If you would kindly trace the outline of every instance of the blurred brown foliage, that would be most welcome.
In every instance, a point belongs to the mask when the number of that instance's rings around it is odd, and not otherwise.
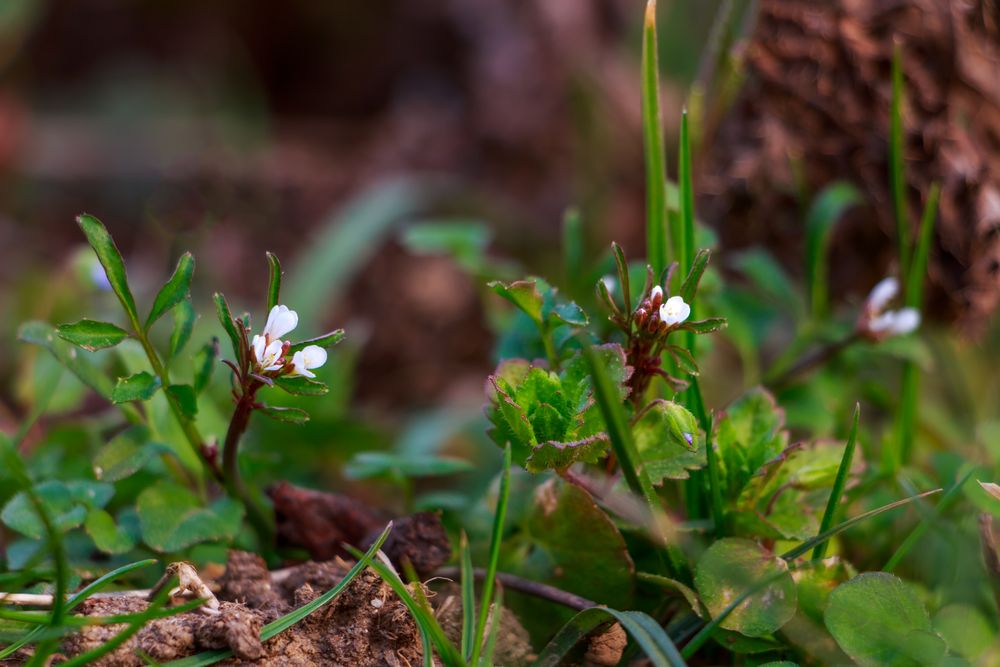
[[[831,181],[845,179],[865,190],[871,203],[837,231],[831,270],[836,293],[863,293],[885,273],[893,255],[894,223],[888,178],[888,153],[891,59],[895,43],[902,49],[907,103],[904,115],[908,212],[915,231],[931,182],[941,183],[942,193],[936,247],[930,266],[932,312],[959,319],[968,333],[982,333],[1000,298],[1000,6],[993,0],[763,0],[754,33],[745,46],[746,82],[735,106],[716,129],[709,154],[702,164],[702,212],[710,220],[726,220],[719,228],[727,245],[763,244],[784,258],[801,258],[803,215],[797,192],[803,187],[814,194]]]

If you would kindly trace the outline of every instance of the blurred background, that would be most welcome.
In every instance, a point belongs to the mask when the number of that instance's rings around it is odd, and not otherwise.
[[[34,318],[60,323],[87,314],[86,300],[101,298],[73,218],[86,210],[107,223],[125,256],[139,299],[149,299],[185,249],[198,258],[194,292],[200,312],[209,313],[211,292],[223,291],[236,306],[262,318],[268,249],[280,255],[287,273],[285,300],[302,314],[304,335],[345,325],[349,335],[342,385],[351,389],[338,400],[391,423],[431,405],[478,409],[494,353],[480,276],[452,257],[418,252],[403,238],[411,222],[463,220],[478,224],[468,242],[495,260],[496,273],[560,275],[562,215],[572,205],[581,211],[589,257],[601,258],[616,239],[636,258],[643,253],[644,184],[639,91],[639,43],[644,3],[637,0],[490,1],[486,0],[249,3],[142,0],[4,0],[0,5],[0,281],[0,411],[8,422],[22,412],[23,346],[13,343],[19,322]],[[892,221],[887,182],[889,75],[893,47],[901,47],[909,102],[906,127],[907,196],[916,221],[932,181],[942,184],[942,205],[930,275],[930,316],[956,325],[970,341],[985,335],[996,303],[1000,256],[1000,93],[997,4],[993,0],[661,1],[658,8],[662,106],[668,155],[674,156],[681,109],[688,106],[693,126],[700,216],[723,246],[716,267],[736,275],[736,250],[764,245],[791,276],[801,276],[805,212],[827,184],[847,180],[864,195],[836,231],[830,264],[832,296],[857,304],[878,279],[892,272]]]

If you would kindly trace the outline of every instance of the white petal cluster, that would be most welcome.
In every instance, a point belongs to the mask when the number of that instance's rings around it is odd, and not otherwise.
[[[898,295],[900,287],[897,279],[893,277],[887,277],[880,281],[871,291],[866,301],[865,310],[867,317],[866,327],[868,331],[880,337],[903,335],[911,333],[919,327],[921,320],[920,312],[916,308],[908,307],[896,310],[887,310],[886,306]]]
[[[673,296],[666,300],[659,308],[659,317],[661,321],[669,326],[673,326],[684,322],[690,316],[691,308],[680,296]]]
[[[281,338],[294,330],[298,323],[298,314],[284,305],[275,305],[270,311],[262,334],[253,336],[251,348],[255,364],[259,372],[269,372],[283,369],[288,361],[284,356],[287,349],[287,343]],[[290,375],[301,375],[311,378],[316,376],[310,370],[323,366],[327,359],[327,352],[317,345],[310,345],[292,355]]]

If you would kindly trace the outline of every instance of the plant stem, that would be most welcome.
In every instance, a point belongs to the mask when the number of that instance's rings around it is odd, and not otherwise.
[[[260,385],[257,381],[251,380],[238,400],[226,434],[223,450],[223,463],[222,468],[223,482],[230,496],[236,497],[243,502],[247,512],[247,517],[257,533],[265,549],[269,548],[274,538],[274,527],[243,482],[239,469],[238,458],[239,441],[247,428],[254,408],[255,394]]]
[[[775,376],[765,380],[765,385],[771,388],[779,388],[798,376],[825,364],[831,360],[844,350],[861,338],[861,334],[855,330],[842,339],[827,344],[803,355],[786,370]]]

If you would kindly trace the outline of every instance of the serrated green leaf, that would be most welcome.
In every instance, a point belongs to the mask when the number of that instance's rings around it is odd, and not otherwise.
[[[288,354],[292,354],[310,345],[314,345],[325,348],[331,347],[336,345],[344,339],[345,333],[343,329],[337,329],[321,336],[291,344],[289,348]]]
[[[309,421],[309,416],[307,412],[298,408],[263,405],[257,409],[264,415],[274,420],[299,425],[304,424]]]
[[[654,485],[660,485],[666,479],[685,479],[690,476],[688,471],[704,467],[708,463],[704,439],[698,427],[696,418],[684,407],[674,402],[657,399],[650,404],[633,427],[633,436],[641,465]]]
[[[282,274],[281,265],[276,255],[270,252],[266,252],[266,256],[269,268],[269,277],[267,297],[267,305],[266,309],[269,313],[273,307],[279,304]]]
[[[766,463],[781,454],[788,446],[788,433],[784,429],[784,412],[778,406],[773,396],[765,389],[758,387],[752,389],[731,404],[717,423],[714,441],[720,455],[720,469],[723,474],[722,485],[725,494],[732,498],[737,497],[753,475]]]
[[[281,376],[275,379],[275,385],[290,394],[296,395],[315,396],[325,395],[329,390],[328,386],[324,383],[301,376]]]
[[[70,482],[50,481],[37,484],[34,489],[45,507],[57,531],[62,532],[79,526],[84,522],[89,509],[103,507],[111,498],[114,491],[112,486],[104,483],[79,480]],[[0,520],[10,528],[34,539],[42,539],[46,534],[44,525],[31,503],[26,493],[22,491],[13,497],[0,512]]]
[[[119,251],[106,228],[97,218],[88,214],[83,214],[77,217],[77,221],[95,252],[104,269],[109,282],[131,321],[138,324],[138,316],[133,295],[128,284],[126,272],[123,260]]]
[[[239,531],[243,510],[242,505],[230,498],[223,498],[215,502],[208,508],[202,507],[197,497],[186,489],[175,484],[164,481],[146,489],[139,495],[136,506],[139,516],[143,539],[146,544],[159,552],[176,552],[198,543],[231,539]]]
[[[603,604],[618,607],[631,605],[634,582],[634,567],[623,538],[611,518],[599,508],[589,495],[574,485],[553,478],[536,490],[533,508],[526,524],[535,550],[527,559],[524,567],[530,576]],[[594,576],[595,571],[601,573],[599,577]]]
[[[115,325],[110,323],[86,319],[82,319],[75,323],[59,325],[56,329],[56,334],[64,340],[90,351],[112,347],[118,344],[128,335],[126,331]]]
[[[722,628],[729,629],[750,637],[762,637],[776,632],[795,615],[797,604],[797,590],[786,563],[750,540],[738,538],[724,538],[712,544],[699,559],[695,576],[695,586],[701,599],[713,617],[719,615],[741,594],[764,581],[774,578],[769,584],[749,597],[743,604],[731,611],[721,624]]]
[[[120,403],[139,400],[149,400],[161,386],[160,379],[144,371],[129,376],[119,378],[110,396],[113,403]]]
[[[113,438],[97,452],[92,463],[96,478],[110,482],[121,480],[133,474],[158,455],[171,453],[172,449],[163,444],[149,441],[150,435],[148,427],[137,425],[127,429]]]
[[[93,509],[87,515],[84,525],[85,529],[99,550],[112,555],[125,553],[129,551],[135,546],[136,542],[129,532],[119,527],[109,513],[102,509]]]
[[[900,579],[888,573],[871,572],[862,574],[838,586],[830,595],[824,618],[826,626],[842,650],[862,667],[939,665],[946,652],[945,642],[935,634],[926,610],[914,590]]]
[[[596,463],[606,455],[610,446],[610,442],[606,434],[600,433],[577,441],[563,442],[552,440],[544,441],[533,447],[524,465],[525,469],[530,472],[539,473],[548,470],[562,471],[579,462],[590,463]]]
[[[197,395],[195,390],[191,385],[183,384],[172,384],[165,389],[175,401],[180,408],[182,414],[188,419],[194,419],[198,413]]]
[[[190,339],[197,316],[190,300],[184,299],[173,308],[174,326],[171,334],[169,352],[169,357],[174,358],[182,351]]]
[[[186,251],[179,259],[174,272],[171,277],[164,285],[155,298],[144,327],[147,331],[156,320],[176,305],[186,300],[190,292],[190,286],[195,264],[192,254]]]

